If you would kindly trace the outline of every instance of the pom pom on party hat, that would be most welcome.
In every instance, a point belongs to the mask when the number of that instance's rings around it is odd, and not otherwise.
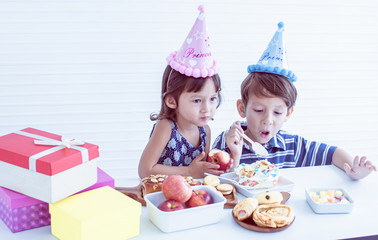
[[[283,37],[284,25],[283,21],[278,23],[278,28],[276,32],[270,42],[267,48],[262,55],[257,64],[251,65],[248,66],[248,73],[255,72],[264,72],[278,74],[289,78],[292,82],[296,81],[297,77],[291,70],[289,70],[284,39]]]
[[[167,59],[168,64],[175,70],[190,77],[198,78],[202,77],[203,78],[210,77],[217,73],[217,66],[212,54],[206,25],[206,21],[204,12],[204,8],[201,4],[198,8],[200,12],[193,26],[181,47],[178,51],[175,51],[168,56]]]

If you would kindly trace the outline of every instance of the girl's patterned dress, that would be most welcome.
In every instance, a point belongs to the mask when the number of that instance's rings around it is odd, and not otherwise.
[[[171,137],[157,163],[170,166],[188,166],[205,148],[207,141],[206,131],[204,127],[198,127],[200,134],[201,144],[198,146],[192,146],[179,132],[176,124],[171,120],[172,130]],[[155,125],[154,126],[151,133],[154,131]]]

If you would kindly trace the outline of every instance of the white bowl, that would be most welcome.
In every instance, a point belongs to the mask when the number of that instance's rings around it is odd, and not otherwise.
[[[170,232],[193,228],[215,223],[219,221],[223,214],[223,210],[226,200],[221,193],[218,192],[213,188],[206,186],[195,186],[191,188],[194,190],[205,190],[209,192],[213,199],[213,203],[207,205],[190,208],[169,212],[163,211],[157,208],[159,205],[166,200],[162,192],[158,192],[147,194],[145,198],[147,208],[149,217],[152,223],[156,225],[161,231],[166,232]]]
[[[226,173],[221,175],[221,182],[229,183],[234,185],[235,186],[237,191],[246,197],[254,197],[260,193],[263,192],[268,191],[272,191],[289,192],[293,189],[295,185],[293,182],[286,178],[282,176],[280,176],[278,180],[277,185],[271,188],[269,188],[257,189],[252,187],[240,185],[238,182],[238,177],[235,172],[229,172],[231,173]]]
[[[326,213],[347,213],[351,212],[354,206],[354,202],[350,196],[344,189],[340,188],[331,188],[327,189],[323,188],[307,188],[305,191],[306,199],[308,203],[314,212],[323,214]],[[342,192],[344,196],[348,199],[350,203],[320,203],[316,202],[311,198],[310,193],[311,192],[319,193],[321,191],[326,191],[328,190],[338,190]]]

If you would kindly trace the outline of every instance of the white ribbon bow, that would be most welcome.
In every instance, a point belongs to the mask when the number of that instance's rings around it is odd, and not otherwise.
[[[61,141],[52,139],[38,140],[34,140],[34,143],[38,145],[44,145],[59,146],[63,146],[67,148],[71,148],[71,147],[79,145],[82,145],[86,142],[80,141],[82,140],[64,138],[62,136]]]
[[[79,146],[77,145],[82,145],[86,143],[84,142],[79,140],[73,139],[68,139],[61,137],[61,141],[49,138],[35,134],[25,132],[21,130],[14,133],[28,137],[39,139],[40,140],[34,140],[34,143],[40,145],[51,145],[56,147],[54,147],[46,150],[33,155],[29,157],[29,169],[33,171],[36,171],[36,163],[37,159],[45,156],[65,148],[71,148],[77,150],[81,152],[82,160],[83,164],[84,163],[89,161],[89,154],[88,149]]]

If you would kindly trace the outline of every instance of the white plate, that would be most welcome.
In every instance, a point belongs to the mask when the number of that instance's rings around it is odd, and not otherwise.
[[[253,187],[244,186],[239,184],[238,182],[238,178],[235,172],[231,172],[233,173],[227,173],[220,175],[221,179],[222,182],[229,183],[235,185],[237,191],[243,195],[247,197],[253,197],[262,192],[269,191],[267,190],[272,191],[289,192],[293,189],[295,185],[293,182],[286,178],[282,176],[279,177],[278,181],[276,186],[271,188],[258,189],[254,189]]]

